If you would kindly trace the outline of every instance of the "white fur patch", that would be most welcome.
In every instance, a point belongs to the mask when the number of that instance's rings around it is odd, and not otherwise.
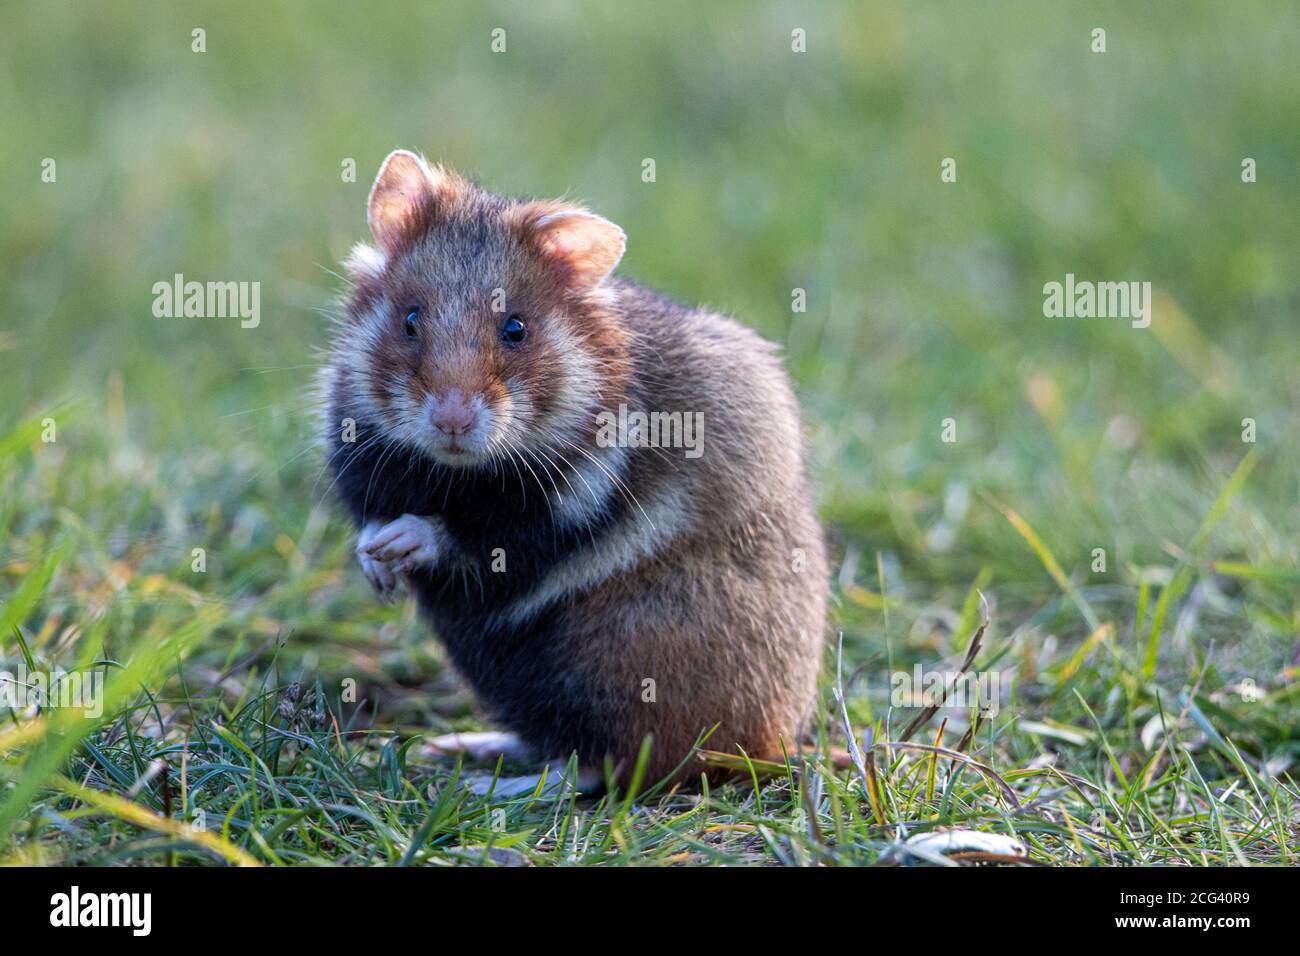
[[[594,549],[580,551],[553,569],[529,594],[497,612],[497,620],[510,626],[517,626],[557,599],[588,590],[611,577],[664,550],[672,539],[691,524],[691,517],[681,503],[681,495],[666,489],[655,498],[629,506],[629,512],[621,522],[608,530],[597,540]]]
[[[350,386],[348,397],[357,412],[358,419],[379,423],[387,421],[376,399],[377,390],[371,380],[366,340],[368,336],[364,330],[357,328],[348,341],[344,341],[337,352],[339,363],[347,372],[347,379]]]
[[[353,279],[380,279],[387,265],[388,258],[381,250],[365,243],[356,243],[348,256],[343,262],[344,268]]]
[[[569,447],[562,447],[560,451],[572,468],[564,488],[565,492],[556,510],[558,518],[568,525],[579,528],[590,527],[608,510],[610,503],[618,494],[618,485],[609,475],[621,478],[627,453],[625,448],[586,450],[596,461]]]
[[[420,750],[430,756],[453,756],[462,754],[481,762],[494,762],[500,756],[510,760],[528,760],[534,757],[530,749],[513,733],[498,731],[481,731],[444,734],[428,739]]]

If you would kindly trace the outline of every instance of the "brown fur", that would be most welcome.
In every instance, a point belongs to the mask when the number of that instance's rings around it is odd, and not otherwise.
[[[596,588],[565,616],[581,656],[618,706],[610,716],[622,728],[623,752],[614,756],[625,765],[633,759],[644,734],[656,740],[649,779],[668,773],[689,749],[705,724],[720,723],[707,746],[780,761],[783,747],[794,753],[798,731],[814,699],[824,637],[827,570],[821,535],[805,484],[797,404],[772,347],[747,329],[722,316],[700,313],[692,323],[656,316],[653,308],[641,314],[638,331],[661,357],[653,366],[659,382],[643,385],[649,407],[694,409],[705,412],[708,467],[671,470],[651,455],[638,462],[644,485],[674,500],[687,526],[664,552]],[[648,706],[635,697],[614,691],[658,674],[658,703]],[[796,548],[805,553],[803,571],[794,571]]]
[[[625,778],[646,735],[654,740],[648,780],[660,779],[685,759],[702,732],[719,725],[706,746],[775,760],[797,749],[797,734],[813,703],[824,638],[827,571],[822,538],[806,484],[798,404],[773,347],[728,317],[691,309],[607,274],[622,254],[622,231],[570,203],[502,199],[407,154],[393,154],[376,181],[369,218],[383,254],[361,249],[351,259],[355,288],[330,372],[335,415],[358,414],[419,456],[424,437],[412,415],[424,395],[454,388],[483,398],[511,439],[532,453],[540,489],[577,489],[570,512],[553,512],[555,522],[591,520],[591,538],[543,569],[528,591],[474,611],[488,642],[499,629],[541,628],[549,660],[563,661],[563,690],[554,690],[555,707],[576,706],[609,741],[602,754],[553,732],[540,746],[577,749],[588,764],[609,757]],[[671,448],[606,449],[595,443],[595,413],[621,405],[634,410],[704,413],[704,455],[694,460]],[[359,521],[391,521],[420,490],[370,492],[348,498]],[[489,307],[493,288],[505,288],[511,312],[529,317],[530,336],[519,349],[502,348],[495,335],[502,316]],[[436,622],[446,568],[411,579]],[[404,335],[400,315],[416,305],[430,317],[417,344]],[[484,564],[468,540],[450,562],[464,574]],[[548,707],[547,688],[519,687],[533,709]],[[459,633],[450,646],[472,662],[474,637]],[[444,516],[450,527],[473,502],[463,501]],[[491,696],[490,673],[466,675]],[[510,474],[500,445],[490,466]],[[655,702],[642,699],[645,679],[655,682]],[[691,778],[701,769],[689,764],[681,776]]]

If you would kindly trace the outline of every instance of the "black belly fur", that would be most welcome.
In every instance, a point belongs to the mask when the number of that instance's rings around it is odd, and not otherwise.
[[[571,493],[561,474],[546,475],[538,462],[530,462],[537,477],[506,462],[497,470],[447,469],[405,448],[371,440],[376,433],[359,425],[355,443],[341,444],[336,438],[330,459],[337,490],[360,527],[370,521],[390,521],[406,513],[442,517],[463,559],[473,562],[477,574],[440,567],[410,575],[411,589],[458,670],[471,684],[493,719],[525,740],[543,757],[566,757],[575,750],[584,762],[599,761],[610,748],[605,708],[568,645],[563,624],[567,608],[561,601],[542,607],[522,623],[504,623],[502,612],[527,595],[562,561],[584,559],[583,552],[622,517],[626,504],[621,494],[609,495],[603,512],[587,527],[558,529],[538,478],[555,501],[551,478],[564,494]],[[506,571],[492,572],[494,549],[504,549]],[[580,478],[568,476],[574,487],[582,489]]]

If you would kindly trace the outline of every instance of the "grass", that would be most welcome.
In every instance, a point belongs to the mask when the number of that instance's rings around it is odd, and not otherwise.
[[[954,828],[1015,836],[1033,864],[1296,864],[1298,838],[1300,498],[1296,337],[1300,83],[1291,63],[1300,14],[1281,5],[1193,3],[1172,7],[941,4],[685,5],[642,19],[605,4],[331,10],[246,4],[82,7],[54,2],[13,5],[0,41],[0,108],[10,132],[0,147],[0,595],[0,670],[104,670],[104,714],[15,708],[0,713],[0,861],[42,864],[864,864],[944,861],[900,846],[917,833]],[[828,646],[813,756],[742,768],[739,782],[693,794],[656,792],[653,780],[601,799],[476,797],[457,782],[474,768],[419,759],[417,736],[484,724],[410,606],[380,607],[353,566],[350,533],[322,476],[306,394],[338,283],[328,272],[362,233],[365,189],[380,158],[397,144],[421,148],[510,193],[576,193],[629,230],[625,271],[682,298],[728,309],[783,345],[802,397],[834,564],[835,622],[844,650]],[[921,666],[955,671],[987,616],[973,670],[1000,675],[1000,709],[988,719],[945,707],[901,741],[918,708],[890,708],[890,675]],[[1153,325],[1042,317],[1042,285],[1065,276],[1150,280],[1157,295]],[[262,323],[153,317],[151,286],[174,275],[262,282]],[[826,758],[849,724],[861,759],[844,769]],[[808,30],[808,54],[789,53],[790,27]],[[1088,52],[1095,25],[1108,29],[1108,53]],[[942,157],[958,159],[958,182],[939,183]],[[508,53],[489,53],[493,27],[507,29]],[[207,53],[189,51],[193,27],[207,28]],[[1243,156],[1258,160],[1258,182],[1240,181]],[[43,158],[57,160],[57,182],[40,182]],[[791,312],[792,288],[807,290],[807,312]],[[640,181],[645,156],[657,159],[657,182]],[[343,159],[356,159],[357,182],[340,179]],[[972,850],[947,862],[989,862]]]

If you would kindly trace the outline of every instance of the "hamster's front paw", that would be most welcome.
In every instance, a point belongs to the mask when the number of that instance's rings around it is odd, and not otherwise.
[[[364,568],[366,559],[385,565],[390,574],[408,572],[418,567],[425,567],[435,564],[444,551],[447,537],[441,521],[436,518],[406,514],[389,523],[377,526],[368,537],[364,530],[358,544],[358,553],[362,556]]]
[[[373,557],[367,550],[369,545],[376,535],[385,525],[380,522],[370,522],[361,529],[355,551],[362,569],[376,594],[382,601],[387,602],[392,599],[397,585],[397,573],[391,563]]]

